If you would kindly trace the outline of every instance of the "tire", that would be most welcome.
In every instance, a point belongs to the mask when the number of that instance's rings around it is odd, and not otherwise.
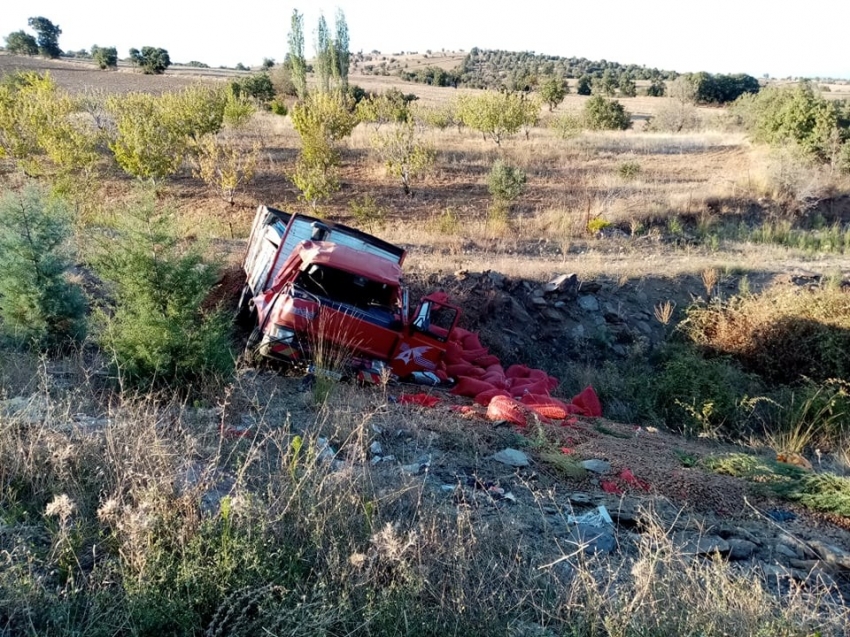
[[[262,340],[263,334],[259,326],[255,326],[248,338],[244,352],[244,360],[250,365],[254,365],[260,361],[261,357],[258,351],[258,346]]]
[[[250,326],[256,315],[256,310],[253,305],[253,293],[247,282],[243,287],[237,308],[236,319],[237,323],[244,326]]]

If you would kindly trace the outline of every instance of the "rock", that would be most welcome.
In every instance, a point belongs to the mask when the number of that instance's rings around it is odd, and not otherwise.
[[[545,306],[547,305],[547,301],[541,296],[534,296],[531,300],[533,305],[541,306]]]
[[[599,303],[596,297],[591,295],[585,295],[578,296],[578,303],[581,308],[586,311],[591,312],[595,312],[599,311]]]
[[[791,570],[779,564],[768,564],[764,562],[760,562],[760,567],[764,576],[767,578],[788,579],[792,579],[793,575]]]
[[[617,543],[613,532],[610,528],[593,526],[584,524],[577,524],[570,529],[570,533],[569,540],[583,549],[584,553],[591,555],[597,553],[607,554],[612,552],[616,549]]]
[[[369,450],[373,456],[379,456],[383,455],[383,447],[379,441],[375,441],[370,444]]]
[[[703,556],[718,554],[728,554],[731,548],[728,542],[717,536],[709,535],[693,536],[677,534],[677,539],[681,546],[681,550],[685,553],[694,555]]]
[[[729,555],[730,560],[746,560],[751,558],[757,547],[754,543],[744,539],[736,538],[727,540],[730,548]]]
[[[585,339],[587,335],[586,330],[583,324],[578,324],[572,328],[571,333],[573,340],[581,340]]]
[[[828,544],[819,540],[813,540],[808,543],[811,548],[816,551],[821,558],[825,563],[845,569],[850,570],[850,553],[833,545]]]
[[[563,292],[574,292],[578,287],[578,276],[574,273],[569,274],[563,274],[550,281],[543,286],[543,291],[546,293]]]
[[[625,357],[629,354],[626,349],[623,345],[617,344],[612,345],[612,351],[617,355],[621,357]]]
[[[576,504],[592,504],[595,502],[595,498],[591,494],[582,492],[577,492],[569,495],[568,498],[571,503]]]
[[[581,291],[586,293],[591,294],[598,292],[602,287],[600,283],[593,281],[582,281],[580,287]]]
[[[510,313],[512,318],[519,324],[523,324],[524,325],[529,324],[533,321],[525,308],[515,299],[511,296],[510,303]]]
[[[541,311],[541,315],[548,320],[556,322],[560,322],[564,320],[564,315],[554,309],[546,307]]]
[[[606,461],[597,459],[589,459],[581,462],[581,466],[587,470],[602,475],[607,474],[611,469],[610,463]]]
[[[638,330],[647,336],[652,336],[652,330],[651,326],[647,322],[643,320],[639,320],[635,324]]]
[[[524,453],[518,450],[510,448],[507,448],[496,453],[492,457],[492,459],[505,465],[516,467],[527,467],[530,463],[529,457]]]
[[[777,543],[774,548],[774,552],[784,557],[792,559],[797,559],[801,557],[797,550],[794,548],[782,543]]]
[[[506,278],[503,274],[496,272],[491,271],[487,273],[487,275],[491,283],[496,287],[500,288],[504,286]]]

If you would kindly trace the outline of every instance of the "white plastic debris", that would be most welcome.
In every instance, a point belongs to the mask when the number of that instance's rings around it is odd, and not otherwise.
[[[604,505],[599,505],[596,510],[588,512],[578,516],[568,515],[566,521],[570,524],[580,524],[597,527],[609,526],[613,526],[613,521],[607,509]]]

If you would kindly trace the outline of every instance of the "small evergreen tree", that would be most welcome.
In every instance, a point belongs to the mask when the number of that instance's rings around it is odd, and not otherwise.
[[[577,81],[577,86],[576,91],[578,95],[583,95],[587,96],[592,94],[592,78],[588,75],[581,75]]]
[[[167,68],[172,64],[167,50],[155,47],[145,46],[140,50],[133,48],[129,49],[129,56],[132,63],[142,69],[143,73],[148,74],[163,74]]]
[[[71,264],[68,246],[70,224],[68,212],[58,201],[50,199],[43,191],[30,185],[20,195],[8,191],[0,200],[0,332],[14,342],[41,349],[51,349],[59,347],[83,336],[85,331],[85,302],[81,289],[66,278],[66,273]]]
[[[169,215],[156,208],[153,197],[149,197],[121,215],[122,222],[116,234],[104,242],[95,265],[101,277],[113,285],[114,305],[97,309],[96,317],[100,327],[97,339],[101,346],[111,357],[116,373],[122,384],[143,388],[168,385],[178,387],[210,377],[224,377],[233,369],[233,356],[229,346],[230,319],[221,311],[204,309],[203,304],[218,276],[217,268],[205,262],[198,250],[185,248],[172,229]]]

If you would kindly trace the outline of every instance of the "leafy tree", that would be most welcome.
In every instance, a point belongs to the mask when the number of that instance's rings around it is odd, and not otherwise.
[[[654,97],[663,97],[666,92],[666,85],[663,79],[659,78],[653,78],[649,86],[646,91],[647,96]]]
[[[217,268],[205,262],[199,250],[185,247],[185,243],[173,230],[170,216],[157,208],[151,197],[120,214],[121,224],[101,246],[95,265],[101,277],[113,285],[114,305],[97,309],[96,316],[100,329],[96,339],[111,358],[115,371],[123,385],[144,388],[169,385],[179,387],[209,377],[223,377],[233,370],[233,358],[229,346],[229,318],[222,312],[205,310],[202,306],[218,276]]]
[[[344,89],[348,86],[348,80],[350,59],[348,26],[343,11],[338,7],[335,18],[335,37],[333,41],[332,46],[334,53],[334,75],[337,79],[341,88]]]
[[[41,349],[55,348],[82,337],[85,331],[85,301],[80,287],[68,281],[66,274],[72,263],[67,241],[70,231],[69,213],[60,202],[34,186],[28,186],[20,193],[7,192],[0,200],[0,332],[14,342]]]
[[[117,49],[114,47],[100,47],[94,44],[91,49],[91,56],[95,63],[103,70],[117,68],[118,56]]]
[[[62,32],[61,28],[46,18],[42,17],[32,17],[28,19],[28,24],[37,34],[37,42],[40,54],[45,57],[52,58],[58,58],[62,52],[58,45],[58,39]]]
[[[584,124],[591,130],[625,130],[631,127],[631,117],[620,102],[606,99],[599,95],[590,98],[585,104],[583,111]]]
[[[269,73],[258,73],[238,80],[231,83],[231,90],[236,97],[243,96],[254,100],[263,107],[268,108],[268,104],[275,98],[275,88]]]
[[[426,172],[434,163],[436,159],[436,153],[432,147],[423,141],[418,133],[415,123],[411,121],[405,121],[384,134],[378,132],[372,139],[373,147],[384,164],[389,174],[400,179],[405,195],[411,195],[410,183],[412,179]]]
[[[583,95],[587,96],[592,94],[592,78],[588,75],[583,75],[578,78],[576,91],[578,95]]]
[[[567,84],[563,79],[553,76],[548,78],[540,85],[540,95],[542,99],[548,106],[550,113],[560,104],[564,101],[569,89]]]
[[[99,137],[86,120],[78,116],[83,109],[80,99],[59,90],[52,78],[47,74],[42,75],[31,72],[12,74],[0,85],[0,157],[6,156],[16,161],[19,167],[30,175],[54,173],[63,179],[73,174],[88,174],[94,167],[98,159],[97,146]]]
[[[327,93],[330,89],[330,81],[333,70],[334,62],[333,58],[334,54],[333,44],[329,34],[328,26],[323,14],[320,15],[316,33],[316,41],[315,45],[316,53],[316,57],[315,70],[320,89]]]
[[[274,67],[275,61],[273,58],[264,58],[262,63],[261,68],[266,71],[270,70]]]
[[[145,46],[140,50],[133,48],[129,49],[130,58],[133,64],[141,68],[144,74],[163,74],[167,68],[172,64],[167,50],[155,47]]]
[[[373,123],[376,132],[383,125],[389,123],[402,123],[411,120],[410,103],[417,99],[415,95],[406,95],[396,88],[391,88],[381,94],[371,95],[357,103],[356,112],[359,121]]]
[[[480,132],[485,140],[489,137],[499,146],[502,140],[518,132],[529,120],[532,115],[531,101],[526,99],[523,94],[516,93],[487,91],[477,95],[462,96],[458,101],[458,114],[464,125]]]
[[[841,153],[841,147],[850,137],[850,119],[835,102],[825,99],[816,92],[809,83],[802,83],[793,88],[768,87],[757,94],[742,95],[733,106],[733,110],[741,119],[754,140],[776,145],[788,143],[796,144],[812,157],[835,164]]]
[[[295,8],[291,18],[291,26],[288,38],[289,49],[288,60],[289,66],[291,70],[291,78],[299,99],[305,99],[307,95],[306,76],[306,61],[304,55],[304,47],[303,14],[299,14]]]
[[[593,79],[593,89],[592,93],[595,95],[600,95],[611,96],[615,95],[617,87],[617,80],[616,78],[610,69],[605,69],[602,75]]]
[[[194,148],[197,167],[194,173],[231,205],[233,205],[235,193],[243,186],[253,180],[259,156],[259,145],[255,143],[247,153],[232,136],[210,134],[200,139]]]
[[[22,55],[33,56],[39,53],[38,45],[35,37],[22,30],[11,33],[5,37],[6,45],[6,50],[11,53]]]
[[[637,93],[636,83],[630,74],[626,73],[620,75],[618,82],[619,93],[624,97],[635,97]]]
[[[302,145],[292,178],[293,182],[301,192],[301,198],[315,209],[320,201],[328,199],[339,187],[337,175],[340,159],[336,146],[337,142],[351,134],[358,121],[356,115],[352,114],[353,101],[346,95],[339,91],[328,93],[312,93],[292,108],[291,117],[294,127],[301,137]]]
[[[713,75],[704,72],[688,75],[689,80],[694,84],[696,91],[696,102],[707,104],[724,104],[732,102],[742,95],[748,93],[757,93],[760,89],[760,85],[757,79],[745,74],[729,75],[717,74]]]
[[[524,190],[527,178],[524,172],[520,169],[506,163],[501,160],[497,160],[493,165],[489,174],[488,181],[488,188],[490,193],[497,202],[502,205],[509,205],[519,197]]]

